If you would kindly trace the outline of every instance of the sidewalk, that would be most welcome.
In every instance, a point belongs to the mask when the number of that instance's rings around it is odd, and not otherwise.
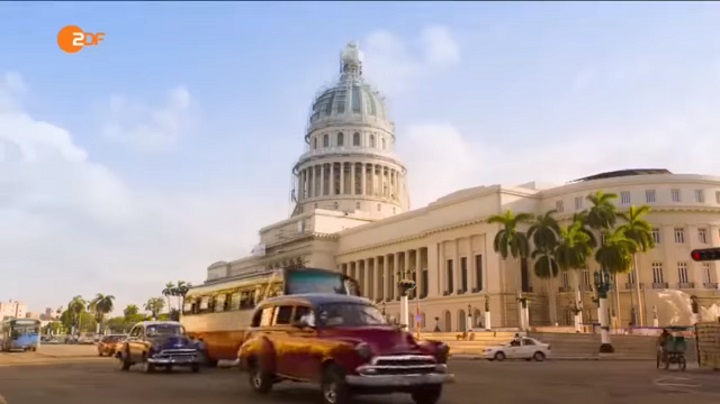
[[[620,354],[604,354],[606,355],[568,356],[553,356],[547,359],[550,361],[621,361],[655,361],[656,358],[650,357],[652,358],[635,356],[628,356]],[[467,354],[455,354],[454,356],[451,352],[450,357],[451,359],[470,360],[487,360],[479,355]]]

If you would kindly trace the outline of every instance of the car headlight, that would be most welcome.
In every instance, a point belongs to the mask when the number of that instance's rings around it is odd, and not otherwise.
[[[369,360],[372,356],[372,352],[370,346],[366,343],[359,343],[361,344],[356,345],[355,350],[358,354],[359,356],[365,360]]]
[[[443,356],[448,354],[449,352],[449,347],[446,343],[442,342],[437,345],[437,350],[438,354],[443,355]]]

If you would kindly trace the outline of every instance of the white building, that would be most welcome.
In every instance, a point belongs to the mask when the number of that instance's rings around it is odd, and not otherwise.
[[[22,302],[10,300],[7,302],[0,302],[0,318],[4,319],[17,318],[26,318],[27,306]]]
[[[260,243],[250,257],[218,262],[208,267],[208,281],[262,269],[302,262],[309,267],[336,268],[359,279],[365,295],[383,304],[390,314],[400,315],[395,283],[404,272],[419,282],[412,310],[420,313],[422,329],[465,330],[469,315],[474,323],[481,320],[487,298],[494,326],[517,326],[519,315],[514,293],[519,285],[530,297],[530,324],[571,323],[572,282],[566,274],[552,282],[540,280],[532,274],[532,262],[505,262],[493,250],[493,238],[500,227],[488,224],[485,219],[508,209],[538,214],[557,208],[559,220],[568,221],[574,213],[587,208],[585,196],[598,190],[619,194],[618,209],[644,204],[653,207],[648,219],[655,227],[656,249],[638,258],[645,324],[651,324],[655,312],[661,324],[690,324],[689,295],[697,295],[706,320],[718,316],[720,267],[717,262],[697,263],[690,260],[691,248],[720,246],[720,177],[690,174],[675,175],[665,170],[628,170],[598,175],[555,188],[544,188],[532,183],[519,186],[490,185],[461,190],[443,197],[425,207],[410,211],[405,166],[395,153],[396,135],[382,96],[363,81],[361,56],[356,44],[349,44],[342,53],[340,76],[335,86],[321,91],[315,99],[305,137],[306,148],[293,169],[297,179],[293,191],[295,208],[291,218],[260,229]],[[622,276],[618,285],[622,295],[620,311],[622,324],[629,322],[634,279]],[[585,289],[585,319],[597,319],[590,291],[594,261],[579,275],[581,288]]]

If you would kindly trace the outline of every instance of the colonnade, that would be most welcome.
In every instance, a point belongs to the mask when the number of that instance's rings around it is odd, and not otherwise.
[[[336,195],[357,195],[381,197],[395,201],[401,201],[401,180],[404,173],[392,166],[370,163],[340,161],[338,162],[326,162],[301,168],[297,175],[297,182],[298,196],[300,201],[311,198]]]

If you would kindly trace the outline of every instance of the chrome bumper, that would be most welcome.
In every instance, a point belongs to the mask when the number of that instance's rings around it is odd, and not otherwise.
[[[196,355],[191,357],[172,357],[152,358],[148,358],[147,361],[149,363],[159,365],[187,365],[198,364],[200,363]]]
[[[374,387],[402,387],[417,386],[433,384],[442,384],[451,383],[455,380],[453,374],[432,373],[430,374],[389,375],[377,375],[373,376],[361,375],[350,375],[346,376],[346,383],[351,386]]]

